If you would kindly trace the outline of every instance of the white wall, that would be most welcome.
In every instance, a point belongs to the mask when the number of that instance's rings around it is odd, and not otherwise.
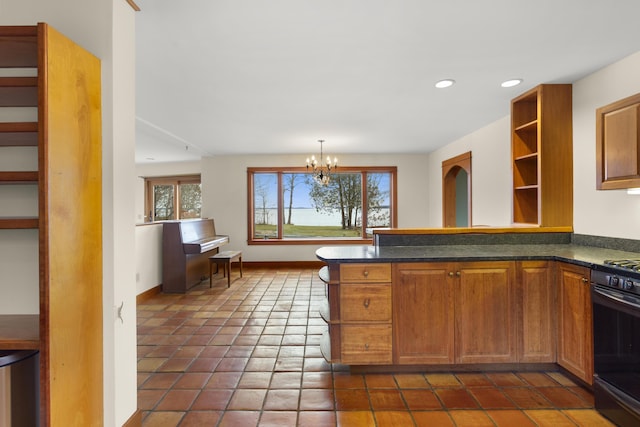
[[[161,284],[162,282],[162,224],[160,223],[139,225],[135,227],[136,265],[136,292],[138,295]]]
[[[306,157],[302,155],[274,156],[219,156],[202,159],[203,216],[215,218],[216,232],[230,235],[229,249],[243,250],[243,261],[316,261],[315,252],[322,245],[273,245],[265,246],[247,245],[247,168],[262,166],[303,166]],[[401,155],[373,155],[363,154],[355,156],[337,154],[341,164],[347,166],[398,166],[398,226],[407,228],[424,226],[428,221],[428,177],[426,171],[427,156],[423,154]]]
[[[135,190],[135,221],[137,225],[135,229],[136,265],[136,291],[137,295],[162,284],[162,224],[144,224],[144,178],[161,176],[201,174],[201,162],[196,160],[191,162],[155,163],[137,164],[136,173],[133,179],[132,186]]]
[[[104,426],[121,426],[137,409],[136,364],[136,334],[134,240],[134,223],[131,218],[131,206],[135,203],[134,191],[129,178],[135,174],[134,164],[135,60],[135,33],[134,10],[123,0],[0,0],[0,25],[33,25],[39,22],[46,22],[100,58],[102,62],[103,150],[103,290],[104,382]],[[114,317],[114,307],[124,304],[122,323]],[[11,294],[19,302],[22,290],[14,288]]]
[[[595,109],[640,92],[640,51],[578,81],[573,84],[574,232],[580,234],[635,239],[640,239],[640,196],[627,195],[625,190],[596,191]],[[429,164],[432,226],[439,226],[441,222],[441,161],[466,151],[472,150],[473,224],[499,225],[511,224],[511,197],[510,132],[509,116],[431,153]]]
[[[575,233],[634,239],[640,239],[640,196],[627,195],[625,190],[616,190],[596,191],[596,175],[595,110],[600,107],[640,92],[640,51],[575,83],[573,87],[574,167],[574,229]]]
[[[511,222],[511,186],[510,145],[510,118],[507,116],[445,146],[429,155],[428,165],[430,208],[429,222],[421,225],[425,227],[442,227],[442,161],[446,160],[471,150],[472,190],[472,225],[508,226]]]
[[[144,222],[145,215],[144,208],[144,178],[163,176],[201,174],[201,161],[190,161],[188,162],[156,163],[148,163],[136,165],[136,174],[134,182],[132,184],[135,189],[135,222],[139,224]]]

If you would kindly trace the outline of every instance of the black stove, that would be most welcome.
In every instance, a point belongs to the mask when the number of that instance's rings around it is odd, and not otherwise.
[[[591,282],[594,364],[594,381],[593,385],[595,406],[598,411],[617,425],[623,427],[640,427],[640,259],[621,259],[619,260],[606,260],[603,264],[593,265],[591,272]]]
[[[623,259],[619,260],[605,260],[603,265],[594,265],[591,271],[591,282],[595,284],[637,295],[640,295],[640,259]]]

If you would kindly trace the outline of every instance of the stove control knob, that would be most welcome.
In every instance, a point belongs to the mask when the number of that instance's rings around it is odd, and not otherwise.
[[[627,279],[621,284],[621,288],[627,290],[631,290],[634,288],[634,284],[632,280],[631,279]]]
[[[609,285],[613,287],[618,287],[619,283],[619,278],[616,276],[611,276],[609,281]]]

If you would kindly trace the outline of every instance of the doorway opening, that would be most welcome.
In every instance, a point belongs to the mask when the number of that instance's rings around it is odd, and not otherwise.
[[[471,152],[467,152],[442,162],[443,190],[443,227],[471,227],[471,207]]]

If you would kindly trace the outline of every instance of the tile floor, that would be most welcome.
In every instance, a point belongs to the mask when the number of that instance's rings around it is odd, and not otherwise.
[[[228,289],[221,275],[214,276],[212,289],[205,283],[194,288],[185,295],[156,295],[138,306],[138,406],[143,412],[143,427],[230,426],[354,426],[519,426],[612,426],[594,410],[592,394],[558,372],[351,374],[346,366],[329,364],[322,358],[318,344],[326,326],[318,314],[318,304],[325,296],[325,287],[313,269],[285,271],[247,268],[243,278],[237,278]]]

